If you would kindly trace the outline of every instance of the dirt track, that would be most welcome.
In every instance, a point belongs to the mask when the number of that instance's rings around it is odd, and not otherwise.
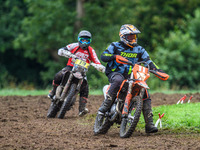
[[[4,97],[0,97],[0,149],[29,149],[43,149],[62,149],[71,150],[95,149],[100,150],[111,149],[115,150],[122,149],[120,150],[131,149],[173,149],[186,150],[191,149],[200,150],[200,134],[170,134],[165,131],[161,130],[157,133],[150,136],[145,134],[144,131],[136,131],[129,139],[121,139],[119,136],[119,129],[112,127],[106,135],[94,136],[93,133],[93,127],[94,121],[91,116],[95,115],[103,99],[103,96],[90,96],[89,99],[88,106],[90,113],[82,118],[78,117],[78,103],[76,103],[73,109],[69,111],[63,120],[57,119],[47,119],[46,116],[50,101],[46,96],[28,96],[24,97],[20,96],[8,96]],[[174,104],[184,95],[180,94],[166,95],[158,93],[151,95],[153,106]],[[198,93],[192,95],[194,96],[191,102],[200,102],[200,94]]]

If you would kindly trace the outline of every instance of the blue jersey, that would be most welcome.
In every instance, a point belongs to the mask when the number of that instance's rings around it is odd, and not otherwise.
[[[114,42],[109,45],[109,46],[103,53],[101,56],[101,60],[104,62],[108,62],[106,68],[106,75],[110,74],[112,72],[118,72],[125,76],[130,75],[132,70],[132,66],[125,64],[121,64],[116,62],[114,55],[120,55],[127,58],[129,60],[134,64],[140,61],[144,61],[148,64],[150,64],[150,68],[156,68],[152,61],[150,60],[149,55],[144,48],[138,45],[132,48],[126,45],[122,42]]]

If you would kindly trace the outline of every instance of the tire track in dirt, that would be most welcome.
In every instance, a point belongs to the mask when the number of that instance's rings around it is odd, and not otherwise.
[[[0,149],[65,149],[69,150],[72,149],[92,149],[103,150],[110,149],[114,150],[135,149],[196,149],[194,150],[200,149],[200,134],[170,134],[165,131],[160,131],[157,133],[150,136],[145,134],[144,131],[136,131],[129,139],[121,139],[119,136],[119,127],[112,127],[106,135],[93,136],[93,127],[94,121],[91,115],[95,115],[103,100],[103,96],[89,96],[89,100],[87,106],[90,111],[88,115],[82,118],[78,117],[78,102],[76,102],[74,108],[67,113],[64,119],[49,119],[45,117],[51,101],[45,96],[5,96],[0,98]],[[153,106],[177,104],[176,103],[184,94],[174,94],[168,95],[160,93],[156,93],[151,95]],[[191,102],[200,102],[200,93],[193,94],[193,98]],[[189,97],[191,93],[186,96]]]

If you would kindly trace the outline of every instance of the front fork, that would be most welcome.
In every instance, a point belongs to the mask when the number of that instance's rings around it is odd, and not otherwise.
[[[66,84],[64,87],[63,92],[62,92],[60,100],[63,101],[64,101],[64,99],[66,96],[67,92],[72,80],[73,76],[72,72],[70,72],[70,75]]]
[[[75,95],[75,98],[80,90],[83,80],[83,77],[81,80],[80,78],[76,89],[74,97]]]
[[[126,95],[124,106],[122,112],[122,116],[127,116],[128,114],[130,104],[132,97],[132,93],[131,95],[133,87],[133,83],[131,80],[129,83],[127,97]]]
[[[68,90],[72,81],[73,77],[74,77],[73,74],[70,74],[69,78],[65,86],[61,96],[61,101],[64,101],[65,98]],[[75,98],[80,90],[83,80],[83,78],[81,79],[79,79],[76,89],[74,95]]]
[[[130,103],[133,97],[132,92],[134,86],[132,81],[132,83],[130,82],[129,81],[129,86],[127,96],[126,95],[124,106],[122,112],[122,116],[128,116],[129,109],[130,105]],[[144,94],[145,92],[145,88],[142,88],[142,87],[138,90],[140,91],[135,91],[134,96],[139,94],[139,96],[143,99]]]

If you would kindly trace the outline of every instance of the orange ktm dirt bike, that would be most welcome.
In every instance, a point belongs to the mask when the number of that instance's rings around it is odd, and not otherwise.
[[[96,64],[92,62],[88,63],[84,60],[79,58],[70,52],[62,49],[60,49],[58,53],[60,55],[69,58],[73,58],[74,65],[71,72],[70,70],[66,75],[67,77],[63,78],[68,81],[64,81],[64,87],[63,85],[59,85],[56,90],[56,93],[52,100],[50,107],[48,111],[47,116],[49,118],[55,118],[58,112],[58,118],[63,119],[67,111],[69,111],[74,104],[75,104],[76,98],[80,90],[80,88],[83,82],[84,78],[86,78],[86,74],[90,66],[91,65],[99,71],[104,72],[105,72],[105,67],[102,65]]]
[[[131,136],[135,129],[139,120],[141,113],[143,105],[143,97],[147,89],[149,89],[148,85],[146,83],[147,80],[150,76],[150,72],[152,73],[162,80],[166,80],[170,77],[166,73],[162,73],[157,71],[151,70],[149,70],[149,65],[145,62],[139,62],[135,64],[120,56],[115,60],[119,63],[127,64],[132,66],[132,70],[131,74],[129,78],[123,81],[118,92],[116,96],[116,98],[113,102],[110,108],[105,114],[98,111],[95,122],[94,127],[94,133],[95,135],[100,134],[105,134],[114,123],[120,124],[120,137],[123,138],[127,138]],[[142,64],[146,64],[147,67],[142,66]],[[107,92],[109,88],[110,87],[107,87]]]

